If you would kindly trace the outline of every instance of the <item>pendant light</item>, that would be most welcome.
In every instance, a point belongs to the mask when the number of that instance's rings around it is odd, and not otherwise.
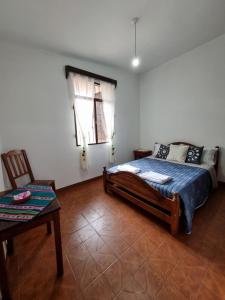
[[[140,64],[140,59],[137,55],[137,43],[136,32],[136,28],[137,22],[140,20],[138,19],[140,18],[136,17],[132,19],[132,23],[134,24],[134,56],[131,62],[132,66],[135,68],[139,66]]]

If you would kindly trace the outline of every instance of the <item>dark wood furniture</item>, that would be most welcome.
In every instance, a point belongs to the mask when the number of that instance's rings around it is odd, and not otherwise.
[[[147,211],[169,224],[171,232],[174,236],[177,233],[179,224],[180,210],[180,197],[178,193],[173,194],[172,198],[168,198],[164,196],[157,190],[152,187],[137,175],[132,173],[123,171],[115,173],[108,173],[105,166],[104,168],[103,175],[104,188],[106,192],[114,192],[125,198],[135,204]],[[193,146],[192,144],[183,142],[176,142],[172,143],[177,145],[182,144]],[[215,166],[216,172],[218,166],[219,152],[217,158],[217,162]]]
[[[8,152],[1,155],[8,177],[13,189],[16,189],[18,186],[16,180],[26,175],[28,175],[30,179],[30,184],[39,185],[45,185],[52,186],[52,187],[55,192],[55,181],[53,180],[35,180],[29,161],[25,150],[13,150]]]
[[[60,204],[56,198],[45,210],[43,210],[41,214],[30,221],[26,222],[16,222],[0,221],[0,287],[2,295],[2,300],[8,300],[12,299],[10,295],[10,289],[9,289],[7,273],[5,256],[3,246],[3,242],[7,240],[12,240],[15,236],[25,232],[31,229],[46,223],[52,221],[54,225],[55,243],[56,256],[57,268],[57,275],[60,276],[63,274],[63,265],[62,248],[61,241],[60,220],[60,216],[59,212],[60,208]]]
[[[65,67],[65,74],[66,80],[69,76],[69,73],[74,73],[82,75],[89,77],[91,77],[98,80],[108,82],[114,85],[116,89],[117,85],[117,80],[110,78],[97,74],[81,69],[67,65]]]
[[[139,159],[152,155],[152,151],[151,150],[137,149],[132,152],[134,152],[134,156],[135,160]]]
[[[24,176],[28,176],[29,178],[29,183],[35,185],[42,185],[51,186],[55,192],[55,181],[53,180],[35,180],[29,161],[25,150],[12,150],[10,151],[1,155],[7,174],[12,187],[14,189],[18,188],[17,181],[20,178]],[[7,250],[8,254],[12,254],[13,252],[13,241],[8,239],[7,244]],[[51,231],[51,223],[47,221],[47,231],[50,235]]]

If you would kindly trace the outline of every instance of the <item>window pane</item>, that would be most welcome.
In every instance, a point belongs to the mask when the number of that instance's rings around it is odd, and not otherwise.
[[[96,141],[95,133],[94,118],[94,104],[93,100],[90,100],[86,98],[77,98],[75,107],[76,117],[77,132],[78,144],[82,144],[82,136],[81,127],[85,129],[85,134],[87,138],[87,143],[95,143]]]

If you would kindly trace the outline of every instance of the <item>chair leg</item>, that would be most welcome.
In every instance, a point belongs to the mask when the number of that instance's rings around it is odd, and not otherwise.
[[[13,239],[9,239],[8,241],[7,239],[7,244],[6,245],[7,249],[7,253],[10,257],[10,255],[13,255],[14,251],[14,246]]]
[[[51,221],[47,222],[47,234],[51,234],[52,232],[51,226],[51,222],[49,222]]]
[[[55,180],[52,184],[53,191],[56,192],[55,182]]]

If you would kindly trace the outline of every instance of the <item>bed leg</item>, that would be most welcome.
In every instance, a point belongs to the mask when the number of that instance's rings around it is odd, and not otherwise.
[[[104,190],[107,194],[107,174],[106,167],[104,167],[103,170],[103,184]]]
[[[171,216],[171,220],[170,227],[171,233],[172,235],[176,235],[178,231],[179,223],[179,215],[180,205],[179,194],[177,193],[175,193],[173,197],[174,205],[173,209],[171,213],[172,214]]]
[[[173,221],[170,225],[170,230],[172,235],[176,235],[178,231],[178,222],[177,221]]]

